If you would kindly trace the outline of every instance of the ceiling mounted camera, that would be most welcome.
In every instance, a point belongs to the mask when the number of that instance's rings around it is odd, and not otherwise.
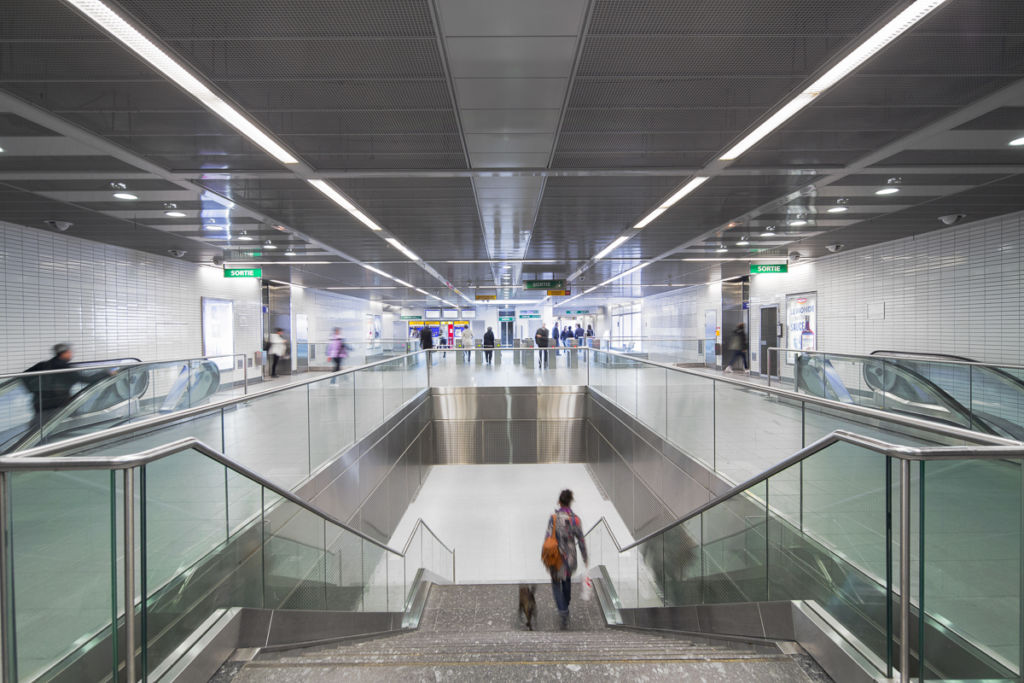
[[[222,266],[224,262],[223,258],[220,256],[214,256],[211,260],[214,265],[217,266]]]
[[[967,217],[966,214],[960,213],[952,214],[945,215],[938,217],[938,220],[947,226],[951,226],[956,224],[963,220]]]
[[[181,258],[186,255],[187,252],[185,250],[175,249],[171,249],[167,251],[170,255],[176,258]]]
[[[795,251],[793,251],[788,254],[788,258],[790,262],[794,263],[798,261],[802,258],[802,253]]]
[[[73,223],[68,221],[54,220],[45,220],[44,222],[54,228],[62,232],[64,232],[73,227]]]
[[[827,250],[832,253],[836,253],[840,251],[845,248],[845,244],[838,243],[834,244],[825,245]]]

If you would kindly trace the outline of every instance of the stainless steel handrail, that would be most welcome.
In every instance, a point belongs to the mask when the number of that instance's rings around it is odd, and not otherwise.
[[[852,358],[876,361],[885,360],[905,360],[930,363],[941,365],[958,365],[1005,369],[1024,370],[1024,365],[1005,364],[988,362],[938,358],[927,356],[920,356],[911,354],[894,356],[884,355],[884,351],[878,355],[830,352],[819,350],[808,350],[792,349],[784,347],[768,347],[767,352],[796,353],[814,355],[824,355],[832,357]]]
[[[230,408],[247,402],[341,376],[357,372],[417,355],[423,351],[417,351],[393,357],[370,363],[316,376],[284,385],[270,388],[217,402],[162,415],[114,427],[101,431],[9,454],[2,457],[44,457],[118,437]]]
[[[916,461],[941,460],[1000,460],[1010,458],[1024,458],[1024,443],[1013,446],[981,446],[911,447],[893,444],[842,430],[837,430],[802,449],[795,454],[762,473],[742,483],[658,530],[623,547],[619,543],[606,519],[602,517],[591,528],[585,536],[594,531],[599,525],[604,524],[620,554],[651,540],[763,482],[783,470],[839,442],[848,443],[900,460],[899,542],[900,638],[900,681],[909,682],[910,640],[911,544],[911,462]]]
[[[402,553],[351,527],[324,510],[300,498],[226,456],[194,437],[188,437],[131,455],[108,457],[96,456],[30,459],[0,455],[0,618],[3,628],[0,638],[0,678],[7,680],[12,654],[7,636],[10,632],[7,620],[11,603],[7,573],[12,569],[9,565],[10,552],[8,482],[8,473],[33,471],[124,470],[122,501],[124,512],[123,535],[125,549],[133,548],[135,544],[136,515],[135,506],[135,468],[148,464],[187,450],[197,451],[276,494],[283,499],[388,552],[404,559],[415,532],[421,524],[452,556],[453,579],[455,572],[455,552],[440,540],[422,519],[418,519]],[[135,552],[124,552],[123,557],[123,594],[126,615],[133,614],[136,599],[135,576]],[[134,618],[125,618],[125,671],[127,681],[136,681],[135,647],[136,639]]]
[[[180,363],[195,361],[212,361],[218,359],[229,358],[236,359],[240,357],[244,358],[246,354],[225,354],[221,355],[147,361],[137,361],[133,360],[122,363],[107,363],[91,365],[83,365],[60,369],[0,374],[0,381],[25,377],[40,376],[72,372],[88,372],[94,370],[113,368],[133,368],[143,365],[154,365]]]
[[[783,398],[828,408],[837,411],[880,420],[899,425],[981,444],[999,446],[1013,446],[1022,443],[1012,440],[919,418],[896,414],[870,407],[846,403],[772,386],[768,386],[739,378],[713,375],[699,370],[674,366],[666,363],[633,357],[611,350],[589,348],[589,352],[596,354],[607,354],[621,358],[629,362],[640,363],[665,369],[671,371],[760,392]]]

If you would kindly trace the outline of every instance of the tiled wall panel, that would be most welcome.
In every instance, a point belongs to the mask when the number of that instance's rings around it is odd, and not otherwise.
[[[993,363],[1024,364],[1024,354],[1020,340],[1024,333],[1022,254],[1024,247],[1024,214],[1014,214],[842,253],[812,262],[792,265],[788,274],[752,276],[750,291],[750,341],[755,350],[760,334],[760,307],[778,303],[783,321],[786,295],[816,290],[818,297],[818,349],[835,352],[866,353],[880,349],[961,355]],[[702,330],[704,309],[715,308],[721,297],[716,284],[652,296],[644,300],[645,335],[691,337]],[[884,318],[868,319],[868,305],[884,305]]]

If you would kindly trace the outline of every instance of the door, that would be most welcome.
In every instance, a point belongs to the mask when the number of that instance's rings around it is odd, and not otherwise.
[[[513,345],[514,333],[514,322],[510,321],[502,321],[500,324],[500,343],[502,347],[510,347]]]
[[[707,310],[705,313],[705,329],[703,342],[704,346],[705,365],[708,367],[715,367],[717,362],[716,357],[715,343],[718,341],[716,337],[717,319],[717,310]]]
[[[760,344],[759,348],[760,372],[763,375],[778,376],[778,353],[769,354],[768,349],[779,346],[778,331],[778,306],[769,306],[760,308]]]

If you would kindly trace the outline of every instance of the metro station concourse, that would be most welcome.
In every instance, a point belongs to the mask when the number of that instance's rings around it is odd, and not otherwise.
[[[1000,0],[4,0],[0,11],[0,681],[250,683],[304,681],[1021,681],[1024,655],[1024,2]]]

